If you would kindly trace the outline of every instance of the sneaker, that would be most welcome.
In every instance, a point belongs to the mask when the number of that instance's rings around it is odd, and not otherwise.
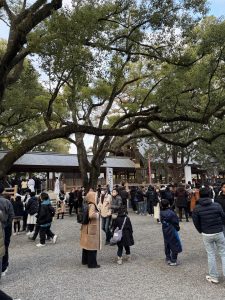
[[[7,267],[5,271],[1,273],[1,276],[6,276],[7,271],[8,273],[8,269]]]
[[[31,235],[31,232],[30,231],[26,233],[27,236]]]
[[[126,255],[124,259],[125,260],[128,262],[132,261],[131,260],[131,255]]]
[[[52,240],[54,244],[56,243],[57,239],[57,235],[54,235],[53,239]]]
[[[40,243],[35,246],[39,247],[43,247],[47,245],[43,244]]]
[[[167,264],[170,266],[177,266],[179,264],[176,262],[171,262]]]
[[[16,236],[18,234],[15,232],[14,231],[13,236]]]
[[[117,262],[118,265],[122,265],[122,257],[118,257]]]
[[[207,275],[206,278],[207,281],[211,283],[218,284],[219,282],[220,281],[216,278],[214,278],[209,275]]]

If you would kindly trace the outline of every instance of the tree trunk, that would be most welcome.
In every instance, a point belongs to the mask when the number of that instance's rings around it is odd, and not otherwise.
[[[77,152],[79,167],[81,174],[82,185],[87,189],[89,188],[88,172],[90,171],[90,164],[87,157],[87,154],[83,139],[84,135],[85,134],[76,133],[75,136],[76,140]]]
[[[94,188],[94,190],[97,186],[98,180],[99,175],[100,177],[100,165],[98,166],[91,165],[90,175],[89,182],[89,188]]]

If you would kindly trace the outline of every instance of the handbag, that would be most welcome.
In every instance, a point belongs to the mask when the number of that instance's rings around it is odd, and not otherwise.
[[[122,225],[121,229],[120,229],[117,227],[114,231],[112,238],[110,240],[110,244],[114,245],[121,241],[122,237],[122,233],[127,217],[125,217],[125,218]]]

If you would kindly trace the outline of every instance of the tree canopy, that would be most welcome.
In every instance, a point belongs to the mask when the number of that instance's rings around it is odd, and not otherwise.
[[[224,21],[205,17],[206,9],[206,1],[103,1],[76,1],[71,10],[63,9],[55,13],[47,20],[39,25],[34,32],[28,31],[27,38],[29,53],[37,53],[42,70],[48,77],[48,86],[45,86],[48,96],[41,115],[44,126],[43,132],[23,140],[1,163],[5,166],[3,173],[8,169],[10,164],[21,155],[39,144],[55,138],[64,137],[71,141],[70,134],[75,133],[75,140],[80,158],[80,165],[86,166],[85,171],[93,171],[93,177],[97,176],[100,165],[108,151],[112,148],[117,136],[126,136],[128,140],[142,136],[153,136],[166,143],[185,147],[198,140],[210,142],[224,134],[224,81],[223,76],[224,54]],[[89,164],[85,156],[84,137],[85,133],[95,135],[92,149],[93,161]]]

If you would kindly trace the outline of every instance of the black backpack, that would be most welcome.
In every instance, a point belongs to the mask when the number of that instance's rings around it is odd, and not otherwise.
[[[89,222],[89,204],[85,202],[81,205],[83,206],[79,209],[77,216],[77,222],[81,224],[88,224]]]
[[[48,209],[49,215],[52,219],[53,218],[55,214],[55,210],[53,206],[52,205],[48,205]]]

